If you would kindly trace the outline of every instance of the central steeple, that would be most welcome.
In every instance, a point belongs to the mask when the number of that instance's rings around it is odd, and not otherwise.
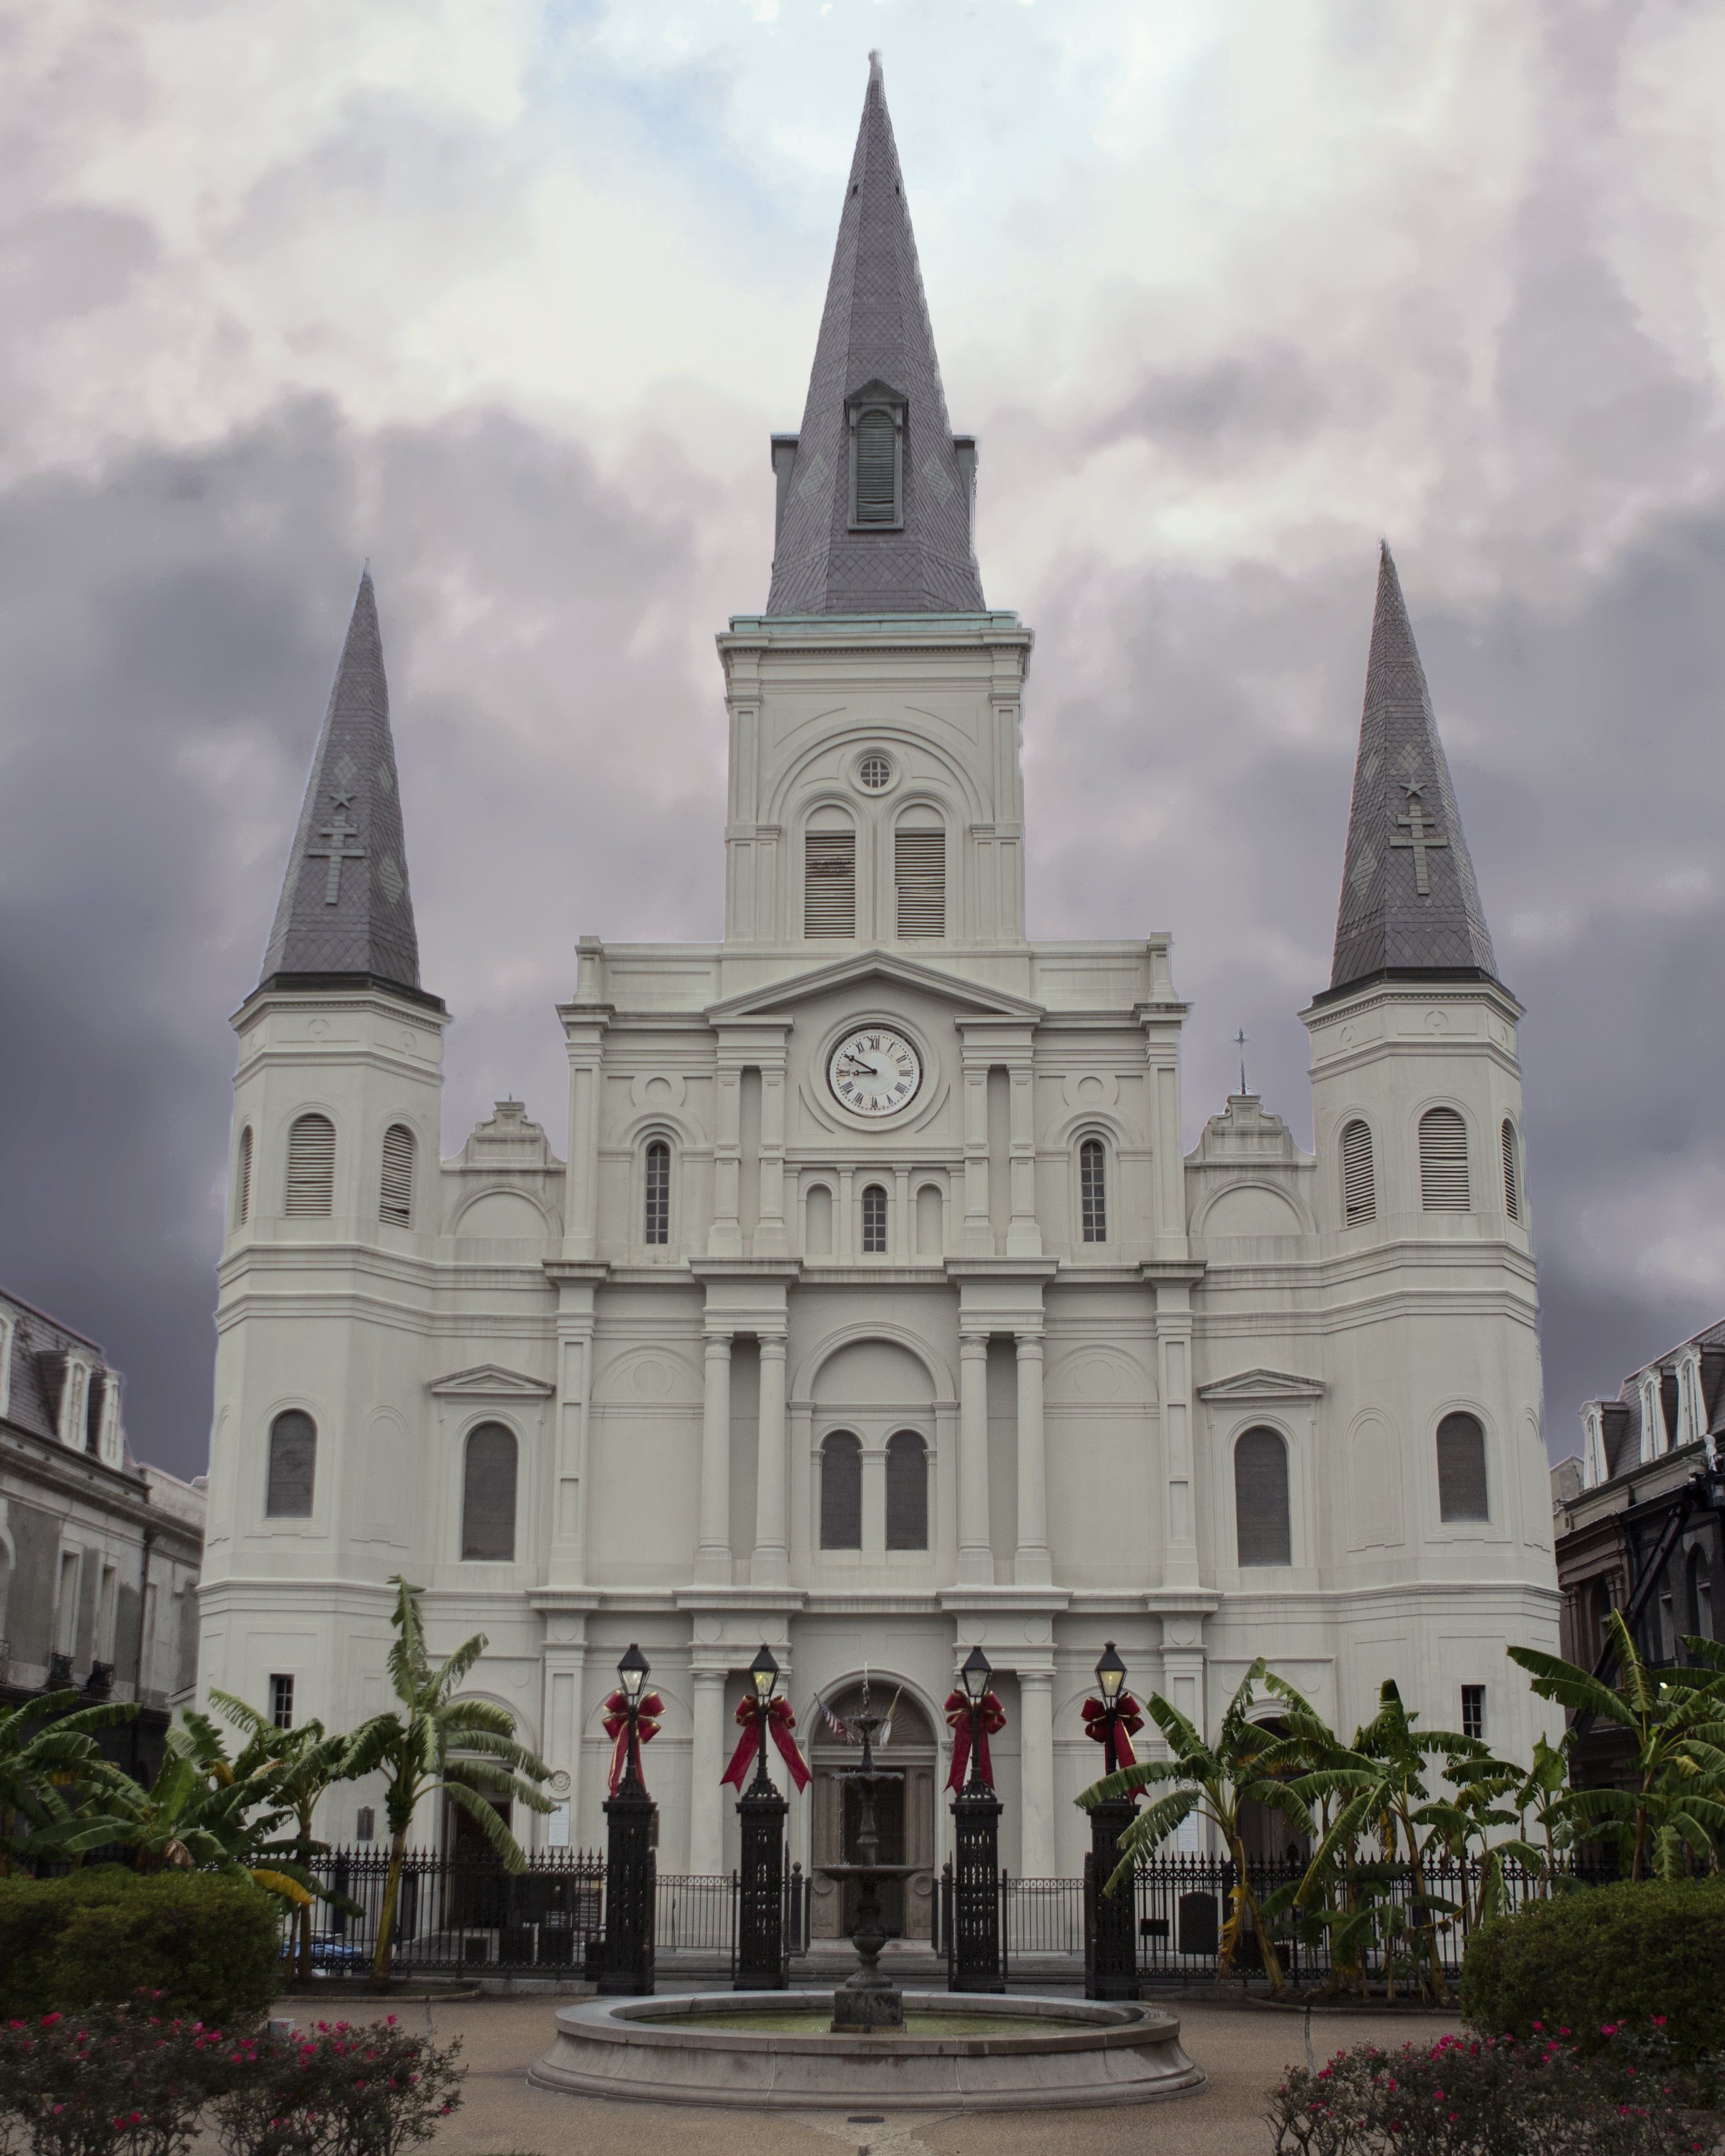
[[[984,603],[973,548],[972,518],[976,454],[973,439],[952,435],[878,55],[873,55],[800,435],[774,437],[773,460],[779,483],[775,554],[768,615],[959,613],[981,611]]]

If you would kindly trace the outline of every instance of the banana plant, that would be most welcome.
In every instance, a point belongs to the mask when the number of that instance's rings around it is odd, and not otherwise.
[[[92,1732],[131,1720],[137,1710],[131,1702],[80,1706],[80,1692],[70,1689],[45,1694],[0,1711],[0,1876],[8,1876],[20,1857],[74,1858],[112,1841],[120,1822],[107,1800],[111,1790],[130,1779],[101,1756]]]
[[[210,1700],[247,1740],[234,1768],[237,1775],[255,1763],[267,1765],[272,1774],[274,1797],[292,1815],[293,1835],[271,1845],[265,1854],[286,1860],[293,1867],[292,1876],[321,1900],[357,1914],[355,1904],[318,1882],[311,1869],[314,1857],[327,1854],[328,1845],[314,1838],[313,1825],[316,1805],[332,1787],[346,1778],[345,1764],[352,1743],[348,1736],[328,1734],[316,1718],[286,1730],[277,1727],[272,1719],[231,1694],[213,1688]],[[308,1902],[296,1904],[293,1912],[293,1959],[298,1976],[308,1981],[313,1972],[312,1907]]]
[[[314,1883],[270,1840],[291,1811],[278,1791],[273,1763],[254,1748],[231,1759],[219,1729],[202,1712],[189,1712],[167,1732],[161,1768],[147,1790],[133,1784],[112,1791],[120,1829],[112,1839],[131,1849],[136,1870],[198,1869],[242,1875],[296,1909],[315,1899]]]

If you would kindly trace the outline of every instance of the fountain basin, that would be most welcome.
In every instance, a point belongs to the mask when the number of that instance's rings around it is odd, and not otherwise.
[[[687,1994],[579,2002],[557,2013],[555,2041],[528,2073],[538,2086],[625,2100],[761,2109],[1003,2110],[1133,2104],[1197,2092],[1206,2078],[1180,2046],[1178,2018],[1151,2005],[1048,1998],[905,1992],[908,2015],[962,2016],[966,2024],[1000,2020],[1002,2034],[821,2033],[808,2029],[808,2016],[832,2011],[831,1991]],[[771,2025],[777,2016],[801,2027]]]

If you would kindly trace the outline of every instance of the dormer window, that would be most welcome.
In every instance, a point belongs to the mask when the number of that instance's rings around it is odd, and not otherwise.
[[[847,400],[851,444],[851,529],[861,531],[903,528],[903,474],[904,398],[883,382],[871,382]]]

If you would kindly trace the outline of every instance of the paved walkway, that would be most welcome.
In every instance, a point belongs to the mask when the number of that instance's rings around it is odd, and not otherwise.
[[[1286,2066],[1305,2062],[1304,2017],[1253,2006],[1170,2001],[1182,2021],[1183,2046],[1210,2077],[1201,2093],[1144,2107],[1035,2112],[889,2114],[883,2125],[852,2123],[840,2112],[798,2114],[707,2110],[574,2097],[528,2087],[525,2071],[549,2043],[556,1999],[518,1998],[399,2010],[402,2020],[428,2015],[440,2041],[460,2034],[468,2068],[464,2106],[431,2144],[437,2156],[839,2156],[842,2150],[872,2149],[884,2156],[1266,2156],[1271,2143],[1263,2121],[1264,2097]],[[1311,2041],[1318,2060],[1352,2042],[1434,2041],[1455,2023],[1425,2015],[1386,2027],[1383,2018],[1323,2014],[1311,2017]]]

